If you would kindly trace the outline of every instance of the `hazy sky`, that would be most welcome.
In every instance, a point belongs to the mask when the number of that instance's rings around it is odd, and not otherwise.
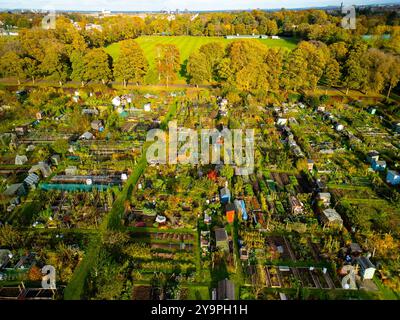
[[[341,0],[280,0],[276,1],[256,0],[0,0],[0,8],[7,9],[48,9],[53,7],[57,10],[101,10],[103,9],[115,11],[151,11],[183,9],[196,10],[213,10],[248,9],[263,8],[261,9],[290,8],[317,6],[340,5]],[[400,0],[344,0],[344,5],[363,4],[400,3]]]

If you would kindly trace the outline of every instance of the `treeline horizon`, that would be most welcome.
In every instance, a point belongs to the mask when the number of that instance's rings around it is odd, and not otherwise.
[[[291,90],[314,89],[319,84],[323,84],[368,92],[381,93],[386,90],[388,97],[391,90],[398,84],[400,76],[400,25],[377,24],[376,17],[360,21],[361,26],[368,25],[381,34],[390,33],[390,39],[377,38],[368,42],[362,39],[360,31],[344,29],[338,26],[341,17],[331,16],[320,10],[299,11],[280,11],[272,14],[276,18],[281,17],[282,21],[267,18],[271,14],[259,11],[245,12],[235,14],[209,15],[219,22],[240,17],[241,23],[232,25],[243,27],[246,34],[249,27],[264,28],[264,33],[275,34],[290,26],[301,40],[294,50],[274,49],[255,41],[239,40],[232,42],[225,47],[219,43],[209,43],[202,46],[199,51],[195,52],[181,66],[179,49],[174,45],[168,44],[156,46],[157,53],[154,63],[158,76],[159,83],[172,84],[177,78],[178,72],[184,75],[188,82],[195,85],[208,84],[218,84],[230,93],[248,92],[256,95],[278,90]],[[101,81],[105,84],[114,80],[121,81],[125,86],[128,82],[142,84],[149,69],[149,62],[140,47],[133,39],[141,36],[144,28],[159,26],[163,30],[162,24],[168,20],[151,17],[149,23],[138,17],[111,17],[103,20],[103,32],[96,30],[85,30],[86,19],[81,21],[82,28],[76,28],[67,17],[62,16],[57,19],[56,27],[53,31],[39,28],[21,29],[17,37],[3,40],[0,46],[0,76],[5,77],[15,77],[19,79],[48,79],[62,84],[68,81],[78,81],[82,83]],[[120,56],[115,61],[103,50],[104,42],[121,42]],[[398,23],[397,18],[389,14],[378,17]],[[177,20],[168,21],[170,26]],[[184,28],[176,28],[182,32]],[[254,26],[251,22],[258,21]],[[304,33],[298,33],[300,28]]]

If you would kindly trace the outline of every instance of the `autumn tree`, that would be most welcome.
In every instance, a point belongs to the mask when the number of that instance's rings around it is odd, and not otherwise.
[[[225,52],[224,47],[221,43],[217,42],[211,42],[201,46],[199,50],[200,53],[204,54],[205,57],[208,63],[208,69],[211,70],[211,73],[208,80],[211,82],[213,77],[215,77],[216,73],[216,69],[218,65],[224,56]]]
[[[334,58],[330,58],[327,62],[325,68],[323,76],[323,78],[327,85],[332,87],[338,85],[340,81],[341,76],[339,63]]]
[[[85,79],[83,80],[90,81],[100,81],[104,84],[112,79],[111,62],[111,58],[104,50],[99,48],[94,48],[96,49],[89,50],[84,57],[85,71]]]
[[[179,50],[176,45],[172,44],[159,44],[156,48],[156,65],[159,77],[159,82],[164,79],[168,88],[169,83],[177,78],[177,73],[179,69],[180,65],[180,54]]]
[[[367,71],[363,64],[363,58],[365,53],[367,49],[367,45],[364,43],[359,41],[352,44],[351,48],[349,49],[346,61],[344,65],[343,76],[343,81],[346,88],[346,93],[347,95],[350,88],[357,89],[361,89],[365,87],[365,83],[367,78]]]
[[[132,40],[126,40],[121,43],[120,50],[120,54],[115,63],[114,70],[114,77],[123,80],[124,87],[126,87],[128,81],[133,81],[139,83],[143,80],[148,70],[148,62],[145,57],[144,52],[136,42]]]
[[[212,77],[212,71],[208,62],[205,54],[200,52],[195,52],[189,57],[187,65],[187,71],[189,78],[190,83],[198,85],[210,80]]]
[[[99,48],[95,48],[84,52],[74,51],[71,55],[72,72],[71,76],[72,80],[79,81],[82,83],[82,87],[86,83],[90,81],[100,81],[104,84],[112,79],[111,62],[111,58],[104,50]]]
[[[71,58],[70,58],[72,70],[71,77],[72,80],[81,82],[81,85],[84,86],[85,78],[85,63],[83,57],[84,59],[84,53],[78,51],[74,51],[71,55]]]
[[[282,81],[283,84],[286,89],[293,90],[295,91],[300,88],[303,87],[304,81],[306,77],[306,70],[305,66],[307,65],[305,58],[299,50],[293,50],[286,58],[283,68]]]
[[[70,62],[65,50],[65,46],[61,43],[57,41],[58,42],[50,42],[46,45],[45,50],[45,55],[41,64],[41,70],[43,75],[49,79],[58,81],[61,85],[66,82],[70,75]]]
[[[7,76],[16,77],[18,81],[18,84],[20,84],[20,80],[25,78],[24,67],[24,61],[17,53],[13,51],[9,51],[2,56],[0,62],[0,72],[2,76],[7,77]]]
[[[218,72],[218,67],[220,63],[224,56],[224,49],[223,45],[218,42],[211,42],[200,47],[199,52],[195,52],[189,57],[187,67],[187,71],[189,76],[190,82],[197,85],[206,81],[212,82],[212,80],[217,78]]]
[[[389,88],[388,89],[387,98],[389,98],[392,89],[399,83],[400,79],[400,58],[396,56],[390,55],[389,57],[388,55],[387,66],[387,72],[385,76],[386,77]]]

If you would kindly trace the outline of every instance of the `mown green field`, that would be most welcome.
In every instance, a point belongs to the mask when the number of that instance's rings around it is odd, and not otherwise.
[[[224,44],[235,41],[231,39],[225,39],[221,37],[203,37],[181,36],[143,36],[136,39],[136,40],[144,51],[146,56],[149,61],[150,65],[154,65],[155,53],[155,48],[157,44],[174,44],[179,48],[182,62],[183,62],[189,57],[191,53],[199,49],[203,45],[210,42],[220,42]],[[270,47],[284,47],[290,49],[296,48],[297,40],[293,39],[253,39],[249,41],[259,41]],[[106,50],[114,59],[118,57],[119,53],[119,43],[114,43],[106,48]]]
[[[180,51],[182,65],[193,52],[197,50],[203,45],[210,42],[219,42],[226,45],[231,42],[236,40],[227,39],[220,37],[204,37],[182,36],[142,36],[134,40],[139,43],[145,54],[150,66],[150,71],[146,80],[151,83],[155,75],[154,67],[155,53],[156,55],[155,49],[157,44],[175,44]],[[284,39],[252,39],[247,41],[259,41],[269,47],[281,47],[291,49],[295,48],[298,41],[295,39],[288,38]],[[114,60],[119,56],[119,43],[115,43],[105,48],[106,52],[111,55]],[[182,74],[180,78],[182,80]]]

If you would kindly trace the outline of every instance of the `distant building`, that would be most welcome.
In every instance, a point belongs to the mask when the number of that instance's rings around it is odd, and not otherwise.
[[[228,236],[226,231],[225,228],[216,228],[215,231],[216,247],[224,251],[229,251],[229,245]]]
[[[82,109],[82,114],[93,115],[98,115],[99,113],[100,112],[96,109]]]
[[[10,250],[6,249],[0,249],[0,270],[7,266],[8,263],[12,257],[12,254]]]
[[[29,125],[28,124],[24,125],[15,127],[15,132],[17,136],[22,136],[29,132],[28,131]]]
[[[89,31],[90,30],[96,30],[101,32],[103,31],[103,27],[101,25],[89,23],[89,25],[88,23],[85,27],[85,30]]]
[[[223,280],[218,282],[217,295],[218,300],[235,300],[235,287],[233,282],[227,279],[225,279]]]
[[[204,223],[206,224],[210,224],[212,220],[211,216],[206,213],[205,212],[204,219]]]
[[[201,231],[200,238],[200,244],[201,248],[208,249],[209,247],[210,231]]]
[[[342,227],[343,223],[343,221],[341,217],[337,212],[335,209],[329,208],[322,211],[321,220],[324,225],[329,227],[332,226],[337,226]]]
[[[386,178],[387,183],[391,184],[392,185],[396,185],[400,184],[400,174],[396,171],[392,170],[388,170]]]
[[[363,280],[370,279],[372,279],[376,270],[376,268],[369,259],[369,258],[362,256],[363,257],[356,258],[356,263],[360,266],[360,270],[361,276]]]
[[[288,120],[285,118],[278,118],[276,123],[277,123],[278,126],[282,126],[286,125]]]
[[[243,247],[242,248],[241,247],[239,251],[240,255],[240,259],[243,260],[248,260],[249,257],[247,248]]]

